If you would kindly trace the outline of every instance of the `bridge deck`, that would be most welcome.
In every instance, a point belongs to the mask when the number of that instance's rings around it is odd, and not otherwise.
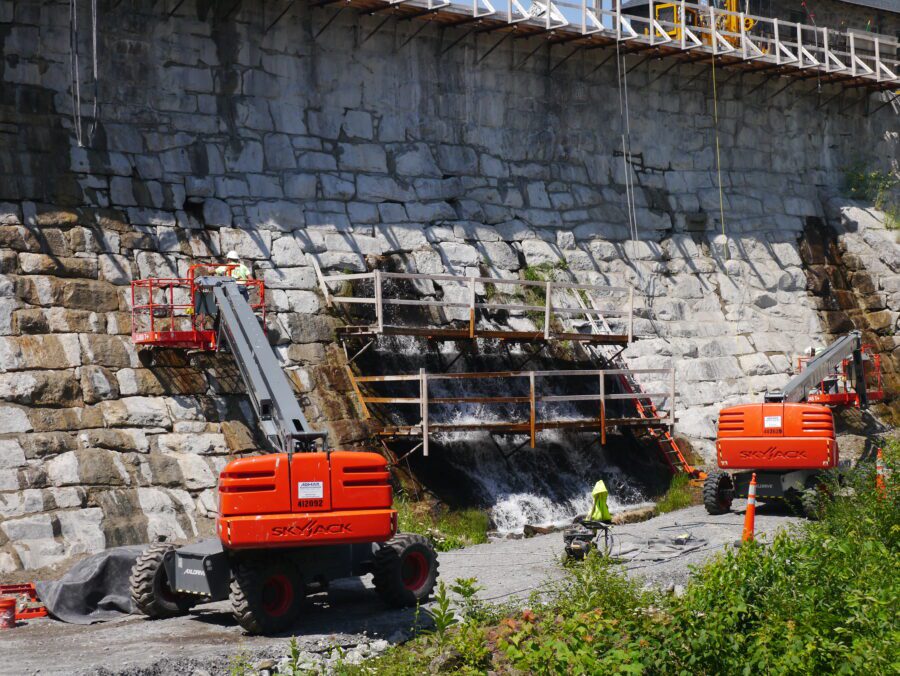
[[[897,40],[885,36],[843,31],[717,9],[689,2],[675,3],[677,9],[667,18],[654,20],[622,13],[615,0],[562,0],[549,3],[545,0],[493,0],[473,0],[469,3],[428,0],[322,0],[315,7],[334,5],[350,6],[364,14],[390,15],[405,20],[424,20],[446,27],[467,26],[471,33],[504,32],[519,38],[542,36],[551,44],[571,43],[574,50],[608,47],[621,43],[622,54],[642,52],[654,58],[670,57],[686,63],[714,60],[718,66],[802,79],[815,78],[822,84],[833,83],[852,88],[861,87],[876,91],[893,91],[900,85]],[[450,41],[448,49],[467,36],[468,32]]]

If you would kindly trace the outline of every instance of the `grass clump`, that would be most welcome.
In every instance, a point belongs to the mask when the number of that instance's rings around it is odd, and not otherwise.
[[[895,443],[885,450],[889,473],[884,494],[875,489],[872,467],[858,469],[840,486],[835,478],[826,485],[836,499],[827,503],[820,521],[805,523],[777,535],[771,543],[751,542],[725,552],[697,570],[682,597],[643,589],[641,582],[629,579],[615,564],[592,553],[585,562],[569,565],[566,578],[552,593],[519,605],[493,609],[464,600],[456,606],[456,621],[450,621],[450,601],[445,589],[441,592],[440,627],[349,673],[390,674],[452,673],[541,674],[750,674],[897,674],[898,666],[900,587],[895,576],[900,567],[900,447]],[[478,586],[470,579],[467,589]]]
[[[400,531],[420,534],[429,537],[438,551],[447,551],[472,545],[486,543],[490,522],[489,516],[485,511],[473,508],[457,510],[440,509],[435,512],[428,503],[412,501],[405,496],[399,496],[395,501],[394,507],[398,510],[399,527]]]
[[[845,172],[844,183],[844,188],[846,195],[854,199],[872,202],[875,208],[885,213],[885,224],[888,229],[900,229],[900,203],[897,199],[897,189],[900,184],[900,179],[895,172],[885,172],[869,169],[863,165],[858,164],[853,166]]]
[[[682,472],[673,475],[668,490],[657,500],[656,504],[657,512],[661,514],[682,509],[701,502],[698,490],[690,484],[691,478],[686,474]]]

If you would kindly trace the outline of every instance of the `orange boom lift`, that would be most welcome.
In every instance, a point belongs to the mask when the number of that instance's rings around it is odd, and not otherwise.
[[[179,547],[164,542],[151,545],[136,562],[131,575],[131,595],[138,609],[153,619],[187,613],[193,605],[230,598],[236,620],[251,634],[285,631],[298,616],[305,595],[323,589],[331,580],[373,573],[376,590],[391,606],[413,606],[429,597],[437,577],[437,557],[432,545],[422,536],[397,533],[397,513],[392,507],[392,494],[386,460],[377,453],[324,450],[326,433],[312,431],[263,329],[264,287],[260,280],[237,281],[229,277],[210,275],[209,266],[192,266],[187,278],[138,280],[132,284],[132,340],[140,345],[229,351],[234,358],[263,434],[277,452],[231,461],[220,474],[217,537]]]
[[[823,472],[838,465],[839,454],[832,411],[826,404],[867,407],[869,401],[883,399],[878,357],[862,344],[860,332],[854,331],[837,340],[820,354],[800,361],[801,370],[782,390],[766,393],[764,403],[739,405],[722,409],[719,416],[716,449],[719,470],[710,472],[703,486],[704,505],[709,513],[715,515],[728,512],[735,497],[746,497],[752,474],[757,474],[757,497],[762,498],[781,498],[800,504],[809,518],[814,518],[820,509],[820,484]]]

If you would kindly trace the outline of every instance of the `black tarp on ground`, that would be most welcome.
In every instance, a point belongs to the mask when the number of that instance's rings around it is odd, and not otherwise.
[[[117,619],[134,611],[129,588],[129,579],[133,565],[147,545],[138,545],[112,548],[89,557],[77,563],[59,581],[36,582],[36,590],[39,598],[46,606],[51,616],[64,622],[78,624],[89,624]]]

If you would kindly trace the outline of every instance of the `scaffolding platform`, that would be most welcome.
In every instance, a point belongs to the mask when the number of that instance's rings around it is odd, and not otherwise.
[[[348,366],[348,374],[365,418],[369,421],[378,436],[389,438],[421,437],[423,454],[429,455],[429,437],[434,434],[471,431],[527,435],[533,449],[538,432],[549,430],[598,431],[604,444],[607,430],[616,427],[670,429],[675,421],[675,369],[610,369],[535,371],[512,371],[469,373],[426,373],[423,368],[418,374],[368,376],[355,376]],[[420,420],[413,424],[395,424],[373,414],[373,406],[412,406]],[[662,385],[657,391],[623,392],[609,389],[626,373],[631,379],[635,376],[651,376]],[[493,381],[494,394],[453,392],[453,381]],[[385,384],[402,387],[405,391],[385,394],[375,391]],[[483,419],[459,419],[467,406],[475,406],[473,414]],[[577,380],[580,393],[559,394],[560,386],[571,387]],[[485,407],[506,406],[495,418],[485,414]],[[596,413],[584,414],[584,403],[595,409]],[[641,401],[644,410],[636,415],[629,415],[630,408],[641,409]],[[562,408],[546,414],[543,409],[555,405]],[[649,402],[654,402],[651,415],[647,410]],[[435,409],[441,409],[441,414],[435,419]],[[573,407],[582,404],[580,411]]]
[[[355,323],[361,313],[369,321],[363,324],[354,323],[337,328],[338,335],[345,337],[372,337],[381,335],[412,336],[436,340],[495,339],[503,341],[536,342],[569,341],[627,347],[634,339],[634,301],[632,288],[549,281],[539,281],[439,274],[393,273],[376,270],[366,273],[326,275],[316,266],[319,285],[328,307],[356,308],[357,316],[349,319]],[[491,316],[499,314],[531,320],[532,324],[542,325],[539,330],[500,329],[491,325]],[[440,325],[431,318],[426,326],[411,326],[408,308],[420,308],[422,313],[439,315]],[[592,326],[591,320],[602,319],[606,330],[572,331],[572,320],[579,318],[588,329]]]
[[[391,16],[401,20],[422,20],[444,27],[470,27],[450,42],[443,50],[447,51],[470,34],[501,33],[501,39],[543,36],[549,44],[570,44],[574,51],[615,46],[624,54],[642,54],[653,59],[671,58],[686,63],[713,62],[718,66],[798,79],[816,78],[819,83],[893,93],[900,84],[897,40],[893,37],[852,30],[840,30],[716,8],[707,3],[651,1],[634,9],[623,8],[618,0],[474,0],[467,2],[432,0],[321,0],[314,7],[337,5],[353,7],[361,14],[387,15],[373,33]],[[476,62],[480,62],[500,44],[496,41]],[[330,24],[332,15],[321,30]]]

